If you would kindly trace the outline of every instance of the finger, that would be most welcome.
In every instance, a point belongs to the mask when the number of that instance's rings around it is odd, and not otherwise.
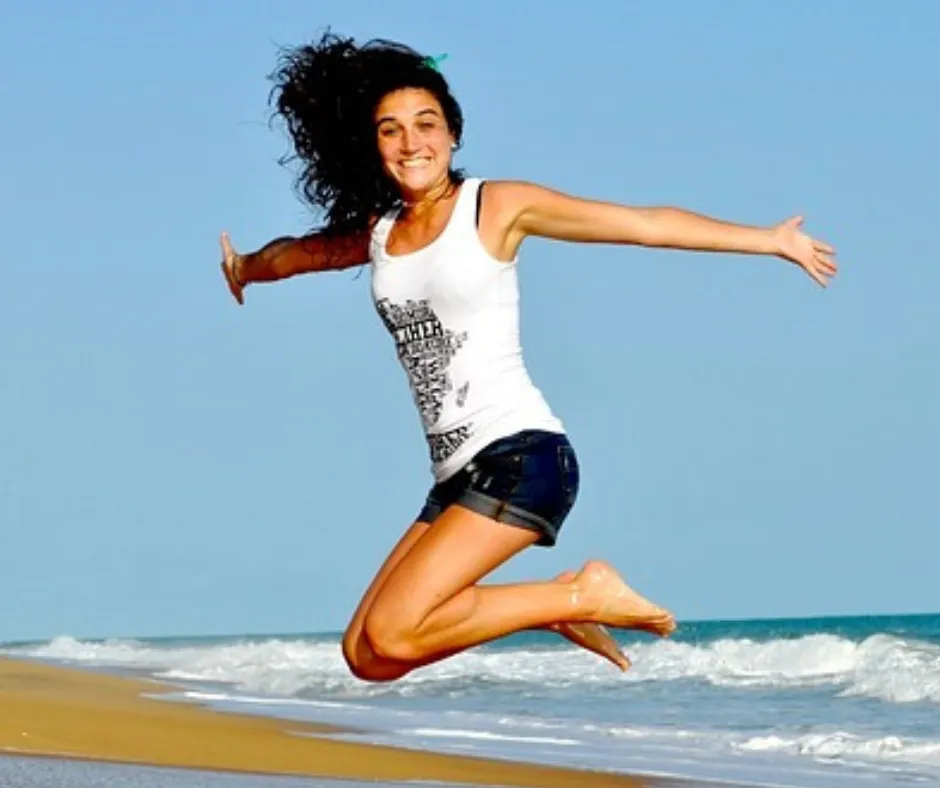
[[[244,305],[244,297],[243,288],[234,280],[229,265],[225,262],[221,262],[221,269],[226,280],[230,292],[240,305]]]
[[[813,242],[814,249],[818,252],[821,252],[828,255],[835,255],[835,249],[830,245],[818,240],[814,239]]]
[[[220,241],[224,259],[228,262],[234,255],[234,251],[231,245],[229,237],[227,232],[222,232]]]
[[[835,271],[837,270],[837,266],[834,260],[830,256],[818,254],[814,256],[817,264],[829,270]]]
[[[827,279],[818,271],[812,266],[808,266],[806,269],[808,274],[815,280],[817,284],[824,288],[827,286]]]
[[[795,228],[798,228],[802,226],[804,222],[804,217],[801,215],[797,215],[790,218],[787,222],[787,224],[791,225]]]

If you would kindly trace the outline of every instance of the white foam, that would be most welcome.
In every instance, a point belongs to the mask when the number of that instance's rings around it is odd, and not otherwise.
[[[930,644],[904,641],[897,638],[881,635],[876,635],[867,639],[859,648],[858,661],[843,694],[870,697],[889,702],[900,703],[927,702],[940,703],[940,647]]]
[[[940,765],[940,741],[889,736],[868,738],[838,730],[803,733],[780,731],[763,735],[750,735],[728,731],[585,725],[584,733],[628,739],[638,743],[688,752],[693,749],[706,754],[718,750],[755,753],[766,753],[808,757],[818,761],[835,761],[855,765],[910,767],[922,766],[931,767],[931,773]]]
[[[410,696],[460,696],[499,687],[522,694],[549,694],[577,686],[599,691],[631,682],[663,682],[696,679],[718,687],[791,688],[833,686],[845,696],[862,696],[893,703],[940,702],[940,645],[907,641],[890,635],[874,635],[860,642],[833,635],[822,634],[761,642],[732,638],[699,645],[670,640],[630,645],[634,666],[624,677],[584,651],[566,648],[549,652],[520,649],[474,650],[430,666],[392,684],[370,684],[351,677],[336,642],[270,639],[202,646],[164,647],[132,640],[85,642],[63,636],[43,645],[14,651],[25,656],[152,671],[160,679],[225,683],[240,692],[279,697],[314,697],[341,700],[389,695]]]
[[[734,749],[745,751],[778,752],[808,756],[819,759],[851,761],[871,761],[940,766],[940,741],[907,740],[894,736],[875,738],[864,738],[846,732],[837,731],[826,733],[816,733],[793,736],[776,735],[753,737],[734,744]]]
[[[723,640],[703,645],[666,641],[639,647],[635,653],[633,676],[634,680],[657,681],[697,678],[716,686],[783,688],[830,686],[842,688],[843,694],[870,697],[889,702],[902,703],[919,701],[940,702],[940,647],[925,643],[909,642],[890,635],[873,635],[860,643],[833,635],[811,635],[798,638],[756,642],[745,639]]]
[[[445,729],[429,728],[417,728],[401,732],[409,735],[437,738],[450,738],[535,744],[547,744],[565,746],[575,746],[579,744],[578,740],[567,738],[529,736],[517,735],[508,735],[482,730]]]

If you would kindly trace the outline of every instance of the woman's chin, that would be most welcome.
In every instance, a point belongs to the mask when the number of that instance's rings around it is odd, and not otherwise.
[[[438,188],[447,177],[447,172],[438,172],[432,173],[417,172],[399,174],[395,179],[404,198],[410,201],[422,197]]]

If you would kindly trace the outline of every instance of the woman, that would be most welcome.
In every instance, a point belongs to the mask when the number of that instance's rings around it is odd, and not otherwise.
[[[299,181],[307,201],[325,212],[325,226],[301,238],[278,238],[252,254],[238,254],[222,234],[223,270],[233,297],[243,305],[245,286],[307,273],[371,265],[374,305],[393,339],[410,384],[429,445],[434,484],[419,515],[389,555],[365,593],[345,633],[342,651],[353,674],[368,681],[387,681],[471,647],[524,629],[549,629],[627,669],[629,661],[604,627],[634,628],[667,637],[675,628],[673,615],[634,592],[611,566],[599,560],[549,581],[500,586],[479,584],[485,576],[529,545],[552,546],[578,492],[578,461],[563,426],[526,373],[519,346],[516,260],[526,237],[773,255],[795,263],[823,287],[836,272],[832,248],[803,234],[799,217],[765,229],[720,222],[676,208],[635,208],[575,198],[531,183],[470,179],[452,167],[452,154],[460,146],[464,118],[435,62],[397,43],[374,41],[362,46],[328,33],[320,41],[286,53],[275,76],[276,110],[285,121],[303,169]]]

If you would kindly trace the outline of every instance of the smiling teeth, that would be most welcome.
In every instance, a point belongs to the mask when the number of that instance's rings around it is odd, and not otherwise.
[[[426,158],[409,160],[402,162],[402,166],[409,168],[414,168],[424,166],[429,163],[430,160]]]

